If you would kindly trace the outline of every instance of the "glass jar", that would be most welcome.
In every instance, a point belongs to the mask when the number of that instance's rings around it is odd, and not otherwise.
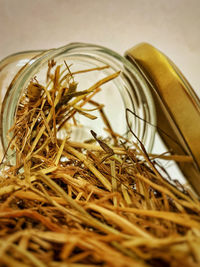
[[[1,61],[0,66],[1,96],[2,101],[1,114],[1,139],[4,152],[7,148],[9,143],[8,132],[13,124],[20,96],[31,80],[35,75],[41,83],[45,82],[48,61],[54,59],[59,64],[63,64],[65,60],[70,67],[71,72],[101,67],[107,65],[111,66],[100,71],[96,71],[86,72],[78,75],[74,75],[75,80],[78,84],[78,89],[83,90],[88,88],[99,80],[115,72],[120,71],[120,75],[116,78],[102,86],[102,90],[94,96],[93,100],[104,105],[104,111],[109,121],[114,132],[124,136],[128,131],[126,119],[126,107],[135,112],[135,116],[131,115],[129,119],[132,129],[137,136],[144,144],[148,152],[150,152],[154,143],[155,128],[150,126],[150,124],[156,125],[156,117],[154,103],[147,83],[140,73],[126,58],[121,56],[113,51],[101,46],[79,43],[73,43],[60,48],[43,51],[31,51],[19,53],[8,57]],[[83,116],[79,116],[80,126],[74,127],[72,131],[71,137],[76,140],[81,141],[91,137],[90,130],[92,130],[102,137],[106,137],[107,133],[103,130],[104,125],[101,119],[91,120]],[[146,121],[151,123],[147,125]]]
[[[59,65],[66,61],[72,72],[94,68],[98,68],[107,65],[111,66],[100,71],[85,72],[78,75],[74,75],[75,81],[78,82],[78,90],[88,89],[92,85],[103,78],[120,70],[120,75],[116,78],[102,86],[102,90],[92,99],[100,104],[105,105],[104,110],[114,132],[129,138],[126,116],[126,109],[130,109],[133,113],[128,113],[128,119],[132,130],[144,145],[147,151],[152,152],[156,129],[172,154],[186,155],[188,161],[180,162],[179,166],[182,172],[199,195],[200,192],[200,101],[183,75],[170,59],[151,45],[143,43],[136,46],[126,52],[125,57],[123,57],[111,50],[101,46],[81,43],[73,43],[57,49],[24,52],[9,56],[0,62],[1,121],[0,122],[1,132],[0,136],[3,148],[9,156],[12,152],[9,148],[7,151],[12,134],[8,137],[8,131],[12,127],[14,120],[20,97],[32,78],[36,76],[39,82],[44,84],[46,75],[48,61],[54,59]],[[99,135],[106,138],[107,134],[104,130],[104,123],[99,119],[93,120],[80,116],[78,119],[80,124],[72,129],[71,137],[76,140],[81,141],[86,140],[91,138],[90,129]],[[60,136],[63,137],[62,131]]]

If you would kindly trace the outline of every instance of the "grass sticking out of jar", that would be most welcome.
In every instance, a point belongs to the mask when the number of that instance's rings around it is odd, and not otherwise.
[[[30,83],[19,104],[15,123],[12,128],[13,138],[10,143],[11,148],[16,152],[16,164],[12,166],[5,166],[1,173],[0,182],[0,262],[2,266],[83,266],[138,266],[142,267],[153,266],[200,266],[200,206],[199,199],[190,189],[183,186],[176,186],[162,175],[154,162],[157,157],[169,160],[189,161],[188,157],[177,155],[159,155],[147,154],[142,144],[132,142],[114,132],[103,110],[103,106],[93,100],[94,95],[103,89],[103,84],[119,76],[118,72],[104,78],[87,89],[78,92],[75,76],[81,74],[84,70],[73,74],[66,63],[64,69],[54,61],[50,61],[45,84],[40,84],[35,76]],[[69,136],[72,125],[79,125],[75,115],[80,114],[91,120],[97,119],[91,111],[98,109],[108,133],[108,139],[103,139],[92,130],[91,139],[86,142],[72,141]],[[88,110],[84,107],[89,101],[93,104],[94,109]],[[65,136],[61,139],[57,133],[61,130],[65,130]],[[103,67],[84,71],[99,71],[110,66]]]

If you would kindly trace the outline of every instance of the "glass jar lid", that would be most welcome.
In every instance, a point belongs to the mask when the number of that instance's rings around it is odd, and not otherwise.
[[[140,72],[146,80],[149,83],[156,107],[157,117],[157,129],[168,148],[175,154],[190,155],[192,159],[192,162],[179,163],[181,170],[198,194],[200,194],[200,101],[190,85],[180,71],[172,61],[154,47],[146,43],[141,43],[126,52],[126,56]]]

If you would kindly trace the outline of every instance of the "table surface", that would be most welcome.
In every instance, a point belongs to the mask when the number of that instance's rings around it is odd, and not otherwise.
[[[123,55],[126,50],[135,45],[142,42],[147,42],[153,45],[162,51],[172,59],[184,74],[196,92],[200,97],[200,44],[200,0],[194,0],[102,0],[6,0],[0,0],[0,60],[13,53],[21,51],[54,48],[73,42],[82,42],[98,44],[105,46]]]

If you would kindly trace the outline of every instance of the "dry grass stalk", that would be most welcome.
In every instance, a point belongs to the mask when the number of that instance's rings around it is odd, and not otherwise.
[[[14,137],[10,143],[10,147],[16,151],[16,164],[12,166],[5,166],[1,173],[0,182],[0,266],[48,266],[52,267],[57,266],[89,267],[94,266],[136,266],[140,267],[153,266],[189,266],[193,267],[200,266],[200,207],[199,198],[190,190],[182,186],[177,188],[161,175],[154,162],[157,157],[167,160],[192,161],[190,157],[178,155],[147,155],[142,146],[125,139],[114,133],[101,105],[92,100],[93,96],[101,90],[102,85],[117,77],[119,73],[115,73],[97,82],[88,89],[79,92],[73,76],[84,72],[93,71],[99,71],[109,66],[71,73],[68,65],[63,69],[54,61],[50,61],[47,73],[47,85],[40,85],[36,79],[30,82],[26,92],[20,102],[17,113],[16,121],[11,130]],[[92,132],[93,143],[71,141],[68,130],[73,123],[77,124],[76,117],[77,113],[90,119],[96,119],[92,114],[92,110],[84,109],[84,105],[89,102],[99,110],[110,137],[108,142],[99,138],[96,133]],[[58,131],[66,129],[66,136],[62,141],[58,137]]]

